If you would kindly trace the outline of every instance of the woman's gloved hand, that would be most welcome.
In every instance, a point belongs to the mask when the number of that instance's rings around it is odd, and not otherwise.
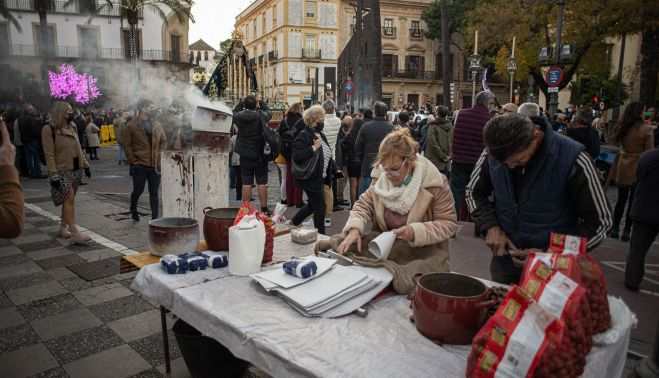
[[[61,185],[60,181],[58,177],[51,177],[50,180],[50,184],[53,188],[57,189],[60,189]]]
[[[87,178],[91,178],[91,172],[89,167],[85,168],[84,169],[85,175]]]

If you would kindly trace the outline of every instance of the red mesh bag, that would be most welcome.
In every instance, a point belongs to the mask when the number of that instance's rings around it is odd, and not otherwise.
[[[521,287],[540,304],[548,310],[551,314],[565,322],[568,336],[576,353],[574,357],[574,368],[569,376],[578,376],[583,374],[586,362],[586,357],[592,346],[592,335],[589,327],[590,321],[590,316],[585,287],[581,284],[542,262],[538,261],[530,270],[528,275],[522,283]],[[565,260],[576,267],[576,261],[570,256],[555,256]]]
[[[608,301],[608,291],[606,281],[600,267],[593,257],[586,253],[587,239],[573,236],[552,233],[549,252],[555,253],[561,255],[575,255],[578,263],[581,279],[581,283],[585,286],[591,313],[591,320],[593,327],[593,334],[601,333],[608,330],[611,325],[611,319]]]
[[[254,215],[264,223],[265,233],[266,239],[265,237],[264,253],[262,263],[266,263],[272,261],[273,256],[274,242],[276,223],[266,214],[252,208],[249,202],[245,202],[239,209],[233,225],[237,225],[243,217],[250,215]]]
[[[501,306],[481,329],[472,342],[472,350],[468,358],[466,377],[499,377],[567,377],[574,376],[575,369],[572,357],[574,350],[567,336],[564,322],[552,315],[519,287],[514,285],[504,299]]]

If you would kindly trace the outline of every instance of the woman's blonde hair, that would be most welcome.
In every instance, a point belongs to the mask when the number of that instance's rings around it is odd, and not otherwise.
[[[52,114],[52,123],[56,129],[60,129],[64,128],[67,124],[66,120],[69,107],[71,106],[66,102],[58,101],[53,105]]]
[[[413,158],[417,153],[419,149],[419,144],[412,137],[407,129],[402,129],[391,132],[387,135],[380,144],[378,154],[372,167],[375,167],[387,160],[397,156],[404,160]]]
[[[314,129],[316,125],[324,120],[325,115],[325,111],[321,105],[314,105],[304,111],[303,118],[305,124]]]
[[[303,111],[302,104],[298,102],[291,105],[287,111],[287,115],[292,112],[300,114],[302,114]]]

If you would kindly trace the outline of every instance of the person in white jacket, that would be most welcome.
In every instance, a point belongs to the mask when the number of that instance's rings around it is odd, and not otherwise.
[[[332,99],[328,99],[322,105],[325,111],[324,125],[323,132],[327,139],[332,151],[332,156],[335,162],[336,160],[336,145],[341,126],[341,120],[336,115],[336,109],[334,101]],[[332,187],[333,177],[329,181],[330,185],[324,185],[324,193],[326,209],[325,216],[325,227],[331,226],[331,220],[333,213],[333,199],[334,199]]]

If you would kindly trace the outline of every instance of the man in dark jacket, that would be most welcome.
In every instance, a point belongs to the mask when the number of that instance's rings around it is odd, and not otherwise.
[[[497,282],[506,284],[517,283],[520,278],[527,249],[547,249],[551,232],[588,237],[588,250],[594,249],[604,238],[612,223],[611,214],[605,195],[599,183],[593,161],[578,143],[554,132],[547,120],[542,117],[529,118],[518,114],[510,114],[494,118],[486,124],[483,136],[487,148],[478,160],[466,191],[466,202],[478,228],[487,231],[486,243],[493,253],[490,268],[492,279]]]
[[[630,215],[633,223],[629,254],[627,258],[625,272],[625,285],[629,290],[637,292],[643,278],[645,257],[649,249],[659,232],[659,202],[656,191],[659,186],[659,147],[644,153],[638,162],[636,187]]]
[[[574,115],[572,126],[566,130],[566,135],[584,146],[587,153],[594,159],[596,159],[600,151],[600,144],[599,135],[595,128],[592,126],[593,118],[593,109],[590,107],[583,107]]]
[[[301,116],[302,107],[301,103],[296,103],[291,106],[287,113],[285,118],[281,121],[278,130],[280,137],[280,147],[281,153],[287,161],[286,170],[286,201],[288,207],[296,206],[300,208],[304,205],[303,198],[303,193],[302,189],[293,184],[292,167],[292,144],[299,133],[303,130],[305,126]]]
[[[475,101],[475,105],[469,109],[463,109],[456,113],[454,123],[454,133],[452,149],[452,171],[450,180],[451,188],[454,198],[458,218],[460,221],[460,212],[464,195],[464,191],[472,173],[477,160],[484,148],[483,139],[483,129],[485,125],[493,116],[488,110],[494,103],[494,95],[488,91],[484,91],[477,94]]]
[[[386,121],[387,105],[383,102],[379,101],[374,104],[373,110],[374,116],[373,120],[366,123],[362,126],[356,140],[355,150],[361,161],[361,175],[358,192],[358,197],[368,189],[371,183],[371,179],[372,163],[378,152],[380,144],[387,134],[394,130],[394,126],[390,123]]]
[[[43,125],[35,119],[35,110],[32,105],[28,105],[24,113],[18,118],[18,123],[21,139],[25,153],[25,157],[30,177],[40,179],[46,178],[49,176],[43,174],[41,167],[41,130]]]
[[[238,135],[235,148],[240,157],[240,162],[242,182],[242,197],[245,202],[251,198],[252,184],[256,181],[261,208],[264,212],[270,213],[267,206],[267,186],[268,174],[267,163],[264,158],[264,152],[265,140],[263,134],[263,128],[267,126],[267,122],[271,119],[272,115],[265,101],[261,100],[260,95],[255,96],[251,95],[245,97],[243,102],[237,105],[234,109],[233,121],[238,129]],[[257,103],[260,109],[257,112]]]

